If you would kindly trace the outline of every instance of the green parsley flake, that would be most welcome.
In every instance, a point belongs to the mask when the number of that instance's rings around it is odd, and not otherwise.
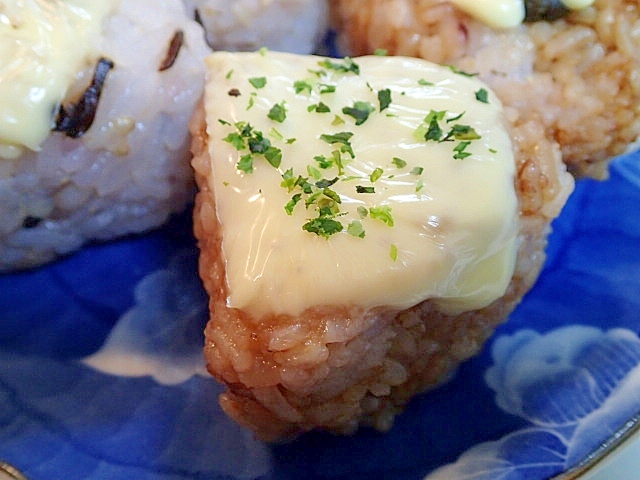
[[[249,82],[253,87],[257,89],[261,89],[265,87],[267,83],[267,81],[266,77],[252,77],[254,78],[249,78]]]
[[[395,244],[391,244],[390,249],[390,257],[393,262],[397,261],[398,257],[398,248]]]
[[[460,69],[457,67],[452,65],[448,65],[449,69],[453,72],[460,75],[468,77],[473,77],[478,76],[478,73],[470,73]]]
[[[285,205],[285,210],[288,215],[292,215],[295,207],[299,202],[301,199],[302,195],[301,193],[297,193],[292,196],[292,197],[290,201]]]
[[[355,101],[353,107],[345,107],[342,109],[342,113],[352,117],[356,120],[355,123],[356,126],[363,124],[369,117],[369,116],[375,109],[371,103],[367,102],[359,101]]]
[[[348,153],[353,159],[355,156],[350,141],[349,141],[353,134],[352,132],[341,132],[334,134],[321,134],[320,139],[330,144],[341,144],[342,146],[340,151],[343,153]]]
[[[320,94],[325,94],[334,93],[336,90],[336,86],[327,84],[319,83],[321,84],[318,84]]]
[[[454,148],[454,152],[456,152],[454,155],[453,159],[462,159],[466,158],[472,154],[464,150],[469,146],[471,142],[469,141],[462,141],[455,147]]]
[[[411,173],[411,175],[419,176],[420,175],[423,173],[424,169],[423,167],[417,166],[412,169],[410,173]]]
[[[393,165],[394,165],[398,168],[402,168],[406,167],[407,163],[406,161],[398,157],[394,157],[392,161]]]
[[[389,88],[378,91],[378,97],[380,109],[380,112],[388,108],[391,102],[391,92]]]
[[[365,231],[361,222],[357,220],[353,220],[348,226],[347,229],[347,233],[355,237],[362,238],[366,237],[365,236]]]
[[[369,213],[372,218],[379,220],[391,227],[395,226],[394,225],[394,221],[391,210],[391,207],[386,205],[381,206],[375,206],[370,208]]]
[[[388,54],[388,50],[380,48],[376,48],[374,52],[374,55],[379,56],[387,56]]]
[[[370,186],[361,186],[359,185],[355,187],[357,193],[371,194],[375,193],[375,191],[374,187]]]
[[[344,73],[353,73],[359,75],[360,71],[359,66],[349,57],[345,57],[342,62],[334,62],[329,59],[326,59],[318,62],[318,65],[329,70],[333,70],[337,72]]]
[[[418,82],[419,85],[424,86],[433,86],[436,85],[432,82],[428,81],[425,79],[419,79]]]
[[[370,175],[370,180],[373,184],[374,183],[382,177],[383,173],[383,169],[378,167],[377,169],[376,167]]]
[[[282,123],[286,118],[286,109],[284,105],[284,101],[278,104],[274,104],[266,116],[271,119],[277,122]]]
[[[320,217],[312,219],[303,225],[303,230],[328,239],[331,235],[341,232],[344,228],[342,224],[330,217],[320,216]]]
[[[330,113],[330,107],[328,107],[325,103],[321,102],[317,103],[319,104],[313,104],[308,107],[307,106],[307,111],[311,112],[322,113]]]
[[[237,169],[247,174],[253,173],[253,155],[247,154],[241,157],[236,166]]]
[[[309,95],[312,91],[312,86],[309,82],[301,80],[299,81],[295,81],[293,87],[294,85],[294,90],[296,94],[299,94],[305,92]]]
[[[475,98],[479,101],[485,103],[489,103],[488,98],[488,92],[486,89],[482,88],[475,92]]]

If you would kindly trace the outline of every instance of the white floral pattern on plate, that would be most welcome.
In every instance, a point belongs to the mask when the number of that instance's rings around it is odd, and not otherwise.
[[[44,268],[0,277],[0,459],[15,465],[31,480],[55,478],[133,478],[145,480],[283,480],[293,479],[318,480],[421,479],[431,472],[433,479],[451,469],[488,468],[496,478],[525,478],[539,480],[563,471],[609,437],[619,424],[639,410],[638,349],[640,320],[640,153],[616,160],[608,182],[581,181],[554,228],[545,269],[535,287],[481,354],[463,365],[450,383],[414,399],[387,435],[365,429],[346,439],[314,432],[288,445],[266,446],[224,416],[216,401],[221,389],[203,370],[200,347],[207,303],[196,274],[196,252],[187,215],[163,229],[141,237],[89,247],[68,258]],[[116,365],[101,361],[114,354],[128,360]]]

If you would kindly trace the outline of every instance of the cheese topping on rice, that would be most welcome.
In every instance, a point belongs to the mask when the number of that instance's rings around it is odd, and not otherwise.
[[[0,158],[12,158],[20,155],[24,146],[35,151],[49,134],[60,104],[77,73],[83,68],[86,58],[92,47],[91,39],[100,33],[101,24],[114,2],[109,0],[16,0],[9,2],[3,2],[0,6],[0,103]]]
[[[461,10],[480,21],[493,28],[512,28],[517,26],[522,23],[525,18],[525,4],[524,0],[451,0],[453,4]],[[593,4],[595,0],[562,0],[562,4],[568,9],[577,10],[585,8]]]
[[[326,305],[410,307],[426,299],[434,299],[442,310],[451,314],[481,308],[503,295],[513,274],[518,226],[518,204],[514,187],[514,155],[499,99],[481,82],[468,74],[417,59],[377,56],[337,59],[262,51],[253,53],[215,52],[207,60],[209,77],[205,97],[211,171],[207,184],[214,193],[222,234],[229,307],[245,309],[256,314],[299,314],[310,307]]]

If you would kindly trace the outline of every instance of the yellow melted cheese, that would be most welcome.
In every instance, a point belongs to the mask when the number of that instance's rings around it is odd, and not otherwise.
[[[19,155],[25,147],[36,151],[50,132],[59,106],[75,76],[82,67],[93,45],[92,39],[100,33],[101,23],[113,2],[108,0],[12,0],[0,3],[0,106],[0,157],[14,157]]]
[[[361,73],[343,73],[318,65],[322,58],[278,53],[216,53],[207,58],[209,76],[205,97],[211,165],[209,185],[215,196],[217,214],[222,230],[229,306],[258,314],[279,313],[298,314],[310,307],[326,305],[410,307],[426,299],[434,299],[444,311],[454,313],[483,307],[503,295],[513,273],[518,225],[517,201],[514,186],[514,157],[499,101],[480,81],[419,59],[373,56],[354,59]],[[281,186],[286,170],[313,180],[314,167],[326,179],[341,178],[330,187],[341,196],[340,213],[336,218],[346,229],[327,238],[303,230],[302,226],[317,215],[313,205],[307,209],[302,200],[288,215],[284,208],[295,193]],[[236,122],[246,122],[282,151],[282,162],[277,169],[259,155],[255,155],[252,174],[238,169],[238,162],[250,151],[224,140],[239,129]],[[465,159],[454,159],[457,141],[425,141],[425,118],[431,110],[444,112],[449,122],[441,121],[443,131],[458,123],[472,127],[481,138],[469,142]],[[341,146],[321,140],[321,134],[334,135],[343,132],[353,133],[350,142],[355,158],[343,152],[344,172],[333,166],[323,170],[313,157],[329,157]],[[375,109],[361,125],[341,111],[358,101],[370,103]],[[393,227],[370,214],[361,219],[362,210],[389,209]],[[274,104],[285,105],[287,115],[282,124],[267,117]],[[378,92],[389,89],[392,102],[381,113]],[[350,234],[346,226],[358,221],[365,233],[364,239]],[[312,91],[295,92],[295,81],[304,81],[313,86]],[[476,92],[488,91],[488,104],[476,99]],[[264,77],[266,84],[256,89],[249,80]],[[314,109],[322,101],[332,112],[318,113]],[[374,193],[357,193],[357,186],[373,187]],[[334,93],[319,93],[328,85],[336,86]]]
[[[494,28],[512,28],[517,26],[522,23],[525,17],[525,8],[523,0],[451,0],[452,3],[461,10],[485,24]],[[595,0],[563,0],[562,3],[569,9],[576,10],[585,8],[593,4]]]

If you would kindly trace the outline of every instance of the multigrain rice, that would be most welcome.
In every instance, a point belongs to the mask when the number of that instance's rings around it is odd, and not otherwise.
[[[479,73],[482,79],[492,86],[505,105],[515,107],[518,117],[514,121],[515,126],[532,122],[542,125],[547,135],[560,145],[564,162],[575,175],[601,178],[605,176],[607,163],[613,156],[626,152],[640,136],[640,6],[636,0],[596,0],[593,6],[573,13],[560,21],[528,23],[512,30],[496,31],[460,12],[449,2],[441,0],[331,0],[333,21],[339,33],[339,42],[344,54],[361,55],[385,48],[389,54],[421,57],[442,64],[453,64],[468,72]]]

